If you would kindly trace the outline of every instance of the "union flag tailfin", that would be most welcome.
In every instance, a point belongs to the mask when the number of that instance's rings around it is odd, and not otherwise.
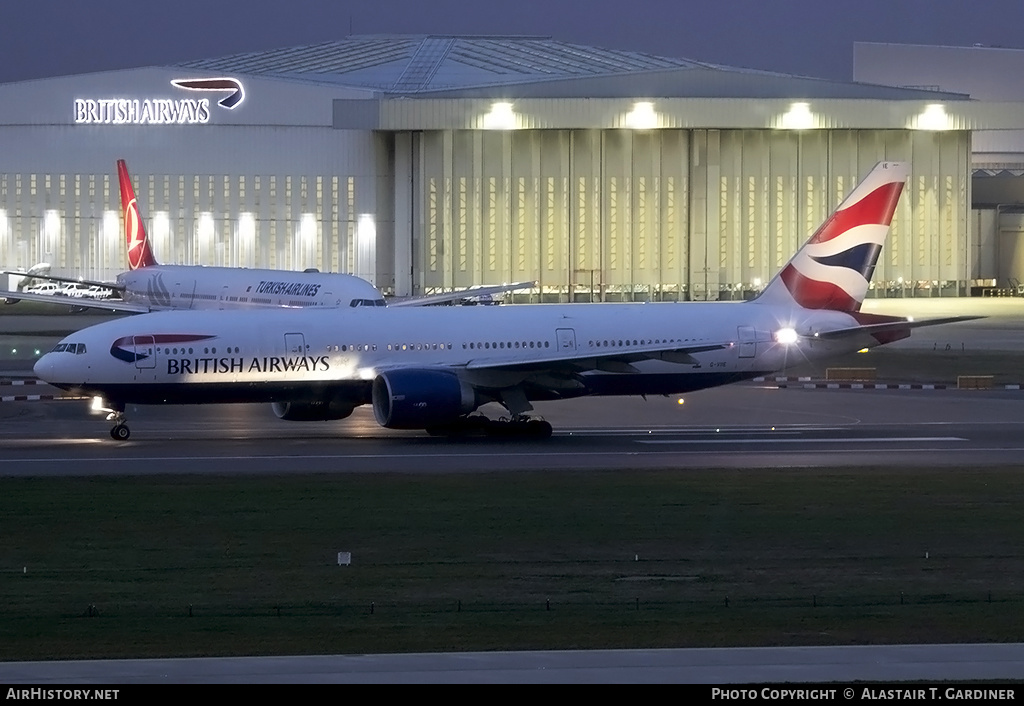
[[[850,312],[859,311],[867,292],[868,286],[909,172],[908,164],[899,162],[879,162],[843,201],[837,209],[817,230],[782,270],[768,285],[755,301],[772,304],[795,304],[806,309],[823,309]]]
[[[130,270],[136,270],[143,267],[159,265],[153,254],[143,222],[134,191],[124,159],[117,161],[117,166],[120,189],[121,206],[124,212],[124,223],[128,262]]]

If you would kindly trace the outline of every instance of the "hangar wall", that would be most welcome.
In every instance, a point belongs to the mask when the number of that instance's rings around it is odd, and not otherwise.
[[[166,263],[302,269],[308,267],[356,273],[388,287],[394,280],[391,243],[393,190],[385,136],[373,132],[310,128],[243,126],[184,131],[170,138],[132,127],[5,126],[0,135],[5,148],[0,159],[0,264],[6,268],[26,268],[43,261],[52,263],[55,274],[109,280],[126,268],[123,222],[114,162],[126,157],[157,258]]]
[[[487,282],[536,280],[540,286],[533,300],[612,301],[748,299],[769,280],[877,160],[910,160],[913,172],[893,224],[890,240],[878,263],[871,296],[948,296],[966,293],[970,274],[970,133],[965,131],[849,130],[582,130],[446,131],[409,132],[396,139],[396,184],[411,179],[412,196],[396,200],[396,222],[412,228],[411,239],[396,233],[397,257],[404,246],[411,248],[410,289],[427,292]]]

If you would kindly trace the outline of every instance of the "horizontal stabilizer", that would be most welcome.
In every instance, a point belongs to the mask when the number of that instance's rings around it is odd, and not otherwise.
[[[986,318],[982,316],[955,316],[934,319],[916,320],[905,318],[899,318],[889,321],[827,331],[816,333],[810,337],[826,340],[838,339],[849,336],[863,334],[871,335],[899,331],[908,331],[917,328]]]
[[[97,285],[115,291],[124,291],[124,285],[112,282],[96,281],[77,278],[62,277],[49,275],[33,275],[31,279],[89,286]],[[0,270],[0,274],[26,276],[23,272]]]
[[[100,309],[109,311],[129,313],[147,313],[151,311],[149,307],[133,304],[129,304],[119,299],[100,299],[20,292],[5,290],[0,290],[0,298],[4,298],[10,303],[17,301],[31,301],[83,309]]]

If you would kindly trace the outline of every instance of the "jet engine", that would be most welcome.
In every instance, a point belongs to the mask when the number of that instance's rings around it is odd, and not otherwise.
[[[422,429],[448,423],[476,409],[479,405],[474,389],[450,370],[406,369],[384,372],[375,378],[372,387],[372,404],[376,420],[381,426],[397,429]]]

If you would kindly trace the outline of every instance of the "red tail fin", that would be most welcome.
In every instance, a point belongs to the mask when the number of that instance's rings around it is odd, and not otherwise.
[[[907,163],[881,162],[865,177],[765,289],[756,301],[774,304],[794,304],[804,308],[855,312],[860,310],[909,171]]]
[[[124,212],[125,234],[129,269],[133,270],[158,264],[152,252],[141,216],[132,184],[124,160],[117,160],[117,166],[120,188],[121,205]]]

